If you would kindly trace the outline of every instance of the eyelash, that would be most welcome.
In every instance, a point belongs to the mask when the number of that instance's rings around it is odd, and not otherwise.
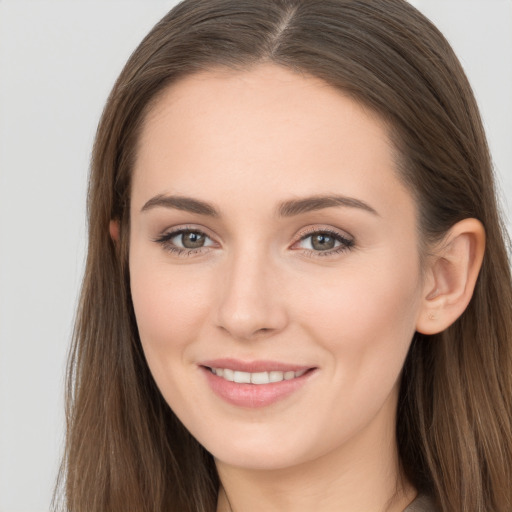
[[[329,250],[319,251],[311,249],[302,249],[307,256],[318,257],[324,257],[335,256],[346,251],[351,250],[354,246],[354,240],[347,237],[336,231],[329,228],[321,228],[315,227],[307,230],[301,234],[299,240],[292,245],[295,245],[316,234],[320,234],[327,235],[333,238],[335,241],[341,244],[337,247],[333,248]]]
[[[181,257],[193,256],[199,252],[204,252],[204,249],[209,249],[209,246],[205,246],[193,249],[180,248],[171,243],[172,239],[180,235],[188,233],[196,233],[204,236],[211,241],[211,238],[203,231],[199,229],[191,227],[184,227],[171,231],[167,232],[156,238],[153,242],[159,243],[167,251]]]
[[[352,249],[355,243],[353,239],[349,239],[338,232],[328,228],[312,228],[300,234],[300,238],[291,247],[303,241],[316,234],[324,234],[334,238],[335,242],[339,242],[340,246],[327,250],[321,251],[310,249],[302,249],[303,254],[312,257],[324,257],[335,256],[339,254]],[[188,233],[196,233],[200,235],[204,235],[207,239],[212,240],[205,232],[199,229],[191,227],[184,227],[165,233],[153,240],[155,242],[159,244],[167,251],[181,257],[188,257],[204,251],[205,249],[209,250],[211,246],[204,246],[194,249],[188,249],[179,247],[169,242],[174,238],[180,235]]]

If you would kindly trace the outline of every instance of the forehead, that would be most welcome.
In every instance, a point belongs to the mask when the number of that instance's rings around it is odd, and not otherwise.
[[[396,196],[397,191],[409,196],[396,175],[395,154],[386,126],[380,118],[346,95],[317,78],[296,73],[272,64],[263,64],[245,71],[218,69],[189,76],[170,86],[154,103],[145,119],[139,142],[133,179],[132,202],[139,206],[152,195],[175,193],[186,195],[208,195],[212,201],[225,201],[241,197],[241,206],[249,206],[251,193],[266,189],[268,202],[293,196],[330,193],[334,192],[369,198]]]

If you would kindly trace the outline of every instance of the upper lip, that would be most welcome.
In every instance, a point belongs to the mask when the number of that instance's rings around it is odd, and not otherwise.
[[[231,358],[222,358],[213,360],[203,361],[199,363],[202,367],[229,369],[236,371],[241,371],[251,373],[275,371],[280,371],[284,372],[291,371],[298,372],[296,371],[307,370],[313,368],[312,366],[297,364],[279,362],[279,361],[264,360],[244,361]]]

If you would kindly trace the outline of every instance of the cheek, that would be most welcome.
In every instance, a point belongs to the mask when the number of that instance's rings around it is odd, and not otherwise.
[[[304,328],[309,330],[312,337],[332,354],[345,376],[349,374],[353,376],[372,371],[376,377],[383,372],[390,371],[390,379],[399,372],[414,333],[421,294],[419,263],[413,254],[409,262],[401,261],[397,264],[396,257],[391,254],[380,257],[378,264],[360,259],[357,264],[348,266],[315,288],[315,293],[305,294],[301,306],[301,316]]]
[[[184,351],[191,341],[197,338],[204,324],[205,316],[211,308],[211,294],[208,280],[200,275],[191,276],[185,271],[173,271],[165,261],[161,262],[138,256],[131,258],[130,268],[131,292],[141,342],[149,364],[153,371],[157,367],[165,367],[167,361],[177,357],[186,358]]]
[[[381,259],[379,265],[345,268],[337,277],[316,288],[316,293],[304,295],[301,307],[302,330],[307,330],[310,338],[323,348],[326,356],[323,362],[328,374],[329,388],[334,391],[315,398],[315,407],[328,413],[333,425],[345,425],[341,432],[336,426],[331,433],[334,437],[361,430],[387,403],[388,419],[394,417],[398,390],[397,384],[414,332],[420,294],[418,265],[401,265],[399,274],[395,272],[394,257],[387,260]]]

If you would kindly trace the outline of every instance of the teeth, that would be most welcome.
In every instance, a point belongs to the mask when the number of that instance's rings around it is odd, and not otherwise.
[[[247,372],[238,371],[234,371],[234,382],[239,383],[251,383],[251,374]]]
[[[289,380],[300,377],[306,373],[307,369],[298,371],[297,372],[291,371],[284,372],[280,371],[260,372],[252,373],[240,371],[235,371],[230,369],[216,368],[211,368],[212,373],[229,381],[232,381],[238,383],[249,383],[257,385],[280,382],[284,380]]]
[[[220,372],[224,375],[221,375],[223,378],[229,381],[234,381],[234,371],[229,369],[221,369]]]
[[[249,375],[251,375],[251,383],[256,384],[268,384],[269,382],[269,376],[268,372],[261,372],[257,373],[253,373]]]
[[[272,371],[270,372],[269,373],[269,381],[273,383],[275,382],[279,382],[283,380],[284,380],[284,373],[282,372],[276,371]]]

